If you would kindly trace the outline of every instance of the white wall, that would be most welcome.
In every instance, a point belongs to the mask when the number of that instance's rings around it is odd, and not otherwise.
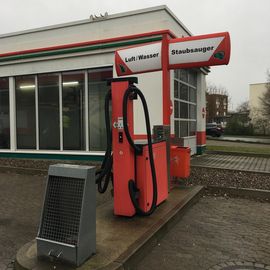
[[[40,61],[19,63],[17,64],[8,64],[4,66],[0,66],[0,77],[33,74],[37,74],[39,73],[54,72],[72,70],[103,66],[111,65],[112,66],[114,62],[114,52],[110,52],[105,52],[97,54],[98,53],[88,55],[84,55],[62,58],[64,57],[59,57],[56,59],[51,60],[47,59],[35,59]]]
[[[123,36],[167,29],[170,29],[180,36],[187,35],[186,31],[175,21],[165,9],[161,9],[150,12],[140,13],[136,14],[135,11],[128,16],[119,16],[115,15],[103,20],[95,21],[86,20],[79,22],[50,27],[29,31],[25,31],[21,33],[0,36],[0,50],[1,54],[9,52],[26,50],[66,44],[83,42]]]
[[[261,98],[266,91],[266,83],[260,83],[258,84],[250,84],[249,91],[249,102],[250,108],[259,108],[261,107],[260,100],[260,96]]]
[[[157,72],[147,73],[138,75],[138,87],[143,93],[145,97],[146,101],[148,105],[150,119],[151,127],[151,131],[154,125],[163,125],[163,107],[162,100],[163,102],[162,93],[162,71]],[[134,102],[134,120],[135,124],[134,128],[135,134],[146,134],[145,123],[145,119],[142,105],[139,99]]]
[[[206,80],[205,75],[201,74],[203,73],[198,73],[197,82],[197,131],[205,131],[206,125]],[[205,113],[203,118],[203,115],[202,110],[204,107]]]

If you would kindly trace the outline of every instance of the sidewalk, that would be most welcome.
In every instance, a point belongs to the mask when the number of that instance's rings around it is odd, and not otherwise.
[[[205,154],[201,156],[196,156],[192,158],[191,162],[191,166],[196,167],[216,168],[223,169],[234,170],[254,172],[265,173],[270,173],[270,158],[240,155],[236,155],[232,154],[231,155],[225,154]]]

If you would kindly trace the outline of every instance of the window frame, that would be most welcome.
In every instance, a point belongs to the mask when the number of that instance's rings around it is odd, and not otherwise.
[[[186,69],[184,73],[187,73],[187,82],[180,79],[181,75],[181,69],[177,69],[179,70],[174,70],[174,76],[173,81],[174,91],[173,89],[174,97],[173,96],[174,104],[174,110],[175,112],[175,102],[179,103],[178,104],[178,116],[180,117],[176,117],[174,112],[174,123],[175,128],[174,129],[175,135],[179,136],[179,138],[183,138],[192,137],[196,136],[196,130],[195,128],[195,133],[194,135],[190,135],[191,131],[190,129],[190,125],[191,121],[196,123],[195,125],[197,129],[197,100],[198,82],[197,84],[198,76],[198,72],[197,72],[193,70]],[[181,84],[187,86],[188,88],[188,99],[186,100],[180,98],[180,86]],[[181,111],[181,103],[184,103],[188,105],[188,107],[187,118],[182,118],[180,113]],[[180,136],[181,132],[181,122],[188,122],[188,129],[187,136]],[[190,101],[190,89],[194,89],[196,93],[196,102]],[[195,107],[195,118],[190,118],[190,105],[196,106]],[[196,83],[195,85],[190,83],[190,74],[193,73],[193,77],[195,72],[196,72]],[[175,87],[176,83],[175,84],[176,81],[178,86],[179,84],[179,90],[178,97],[175,96],[176,91]],[[178,134],[175,132],[178,125]],[[179,75],[179,78],[175,76]]]
[[[113,64],[108,65],[90,67],[85,69],[77,69],[58,71],[54,71],[44,72],[32,74],[25,74],[14,76],[4,76],[0,78],[7,78],[9,81],[9,106],[10,142],[9,148],[5,149],[0,149],[0,152],[6,151],[29,152],[34,152],[56,153],[60,152],[67,153],[89,154],[98,155],[104,153],[105,149],[101,151],[90,150],[90,130],[91,128],[89,122],[89,81],[88,74],[93,70],[100,70],[109,69],[113,77]],[[63,88],[62,84],[63,80],[62,73],[68,72],[82,72],[84,75],[84,89],[83,93],[84,103],[84,122],[85,126],[83,131],[83,136],[85,136],[85,141],[84,148],[80,150],[63,150],[63,117],[62,113],[63,107]],[[52,149],[40,149],[39,144],[39,119],[39,113],[38,80],[38,76],[43,74],[50,75],[57,75],[59,80],[59,112],[60,146],[60,150]],[[16,78],[24,76],[34,76],[35,86],[34,90],[35,96],[34,100],[35,104],[35,143],[35,147],[31,148],[18,148],[17,133],[17,121],[16,117],[17,113],[16,90]]]

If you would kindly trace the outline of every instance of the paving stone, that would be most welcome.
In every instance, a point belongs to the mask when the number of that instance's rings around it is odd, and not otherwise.
[[[235,155],[209,154],[205,154],[199,157],[194,156],[191,161],[191,165],[194,166],[225,169],[238,170],[256,172],[270,173],[270,158],[255,156],[257,157],[253,157],[241,155]]]
[[[137,267],[138,270],[149,270],[160,269],[173,270],[177,269],[200,270],[216,269],[221,270],[224,265],[228,267],[233,265],[246,266],[252,266],[252,261],[263,264],[270,265],[270,204],[243,199],[216,197],[205,196],[185,214],[183,218],[168,233],[160,242],[160,247],[152,250]],[[175,256],[176,253],[186,255],[182,255]]]

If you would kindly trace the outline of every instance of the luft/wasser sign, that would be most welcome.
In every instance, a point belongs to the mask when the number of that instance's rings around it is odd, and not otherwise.
[[[173,39],[168,41],[168,51],[169,69],[202,67],[204,66],[225,65],[229,63],[230,55],[230,37],[228,32],[219,33],[197,36]],[[118,76],[155,71],[162,69],[162,42],[157,42],[149,44],[120,50],[116,51],[115,57],[116,69]]]

